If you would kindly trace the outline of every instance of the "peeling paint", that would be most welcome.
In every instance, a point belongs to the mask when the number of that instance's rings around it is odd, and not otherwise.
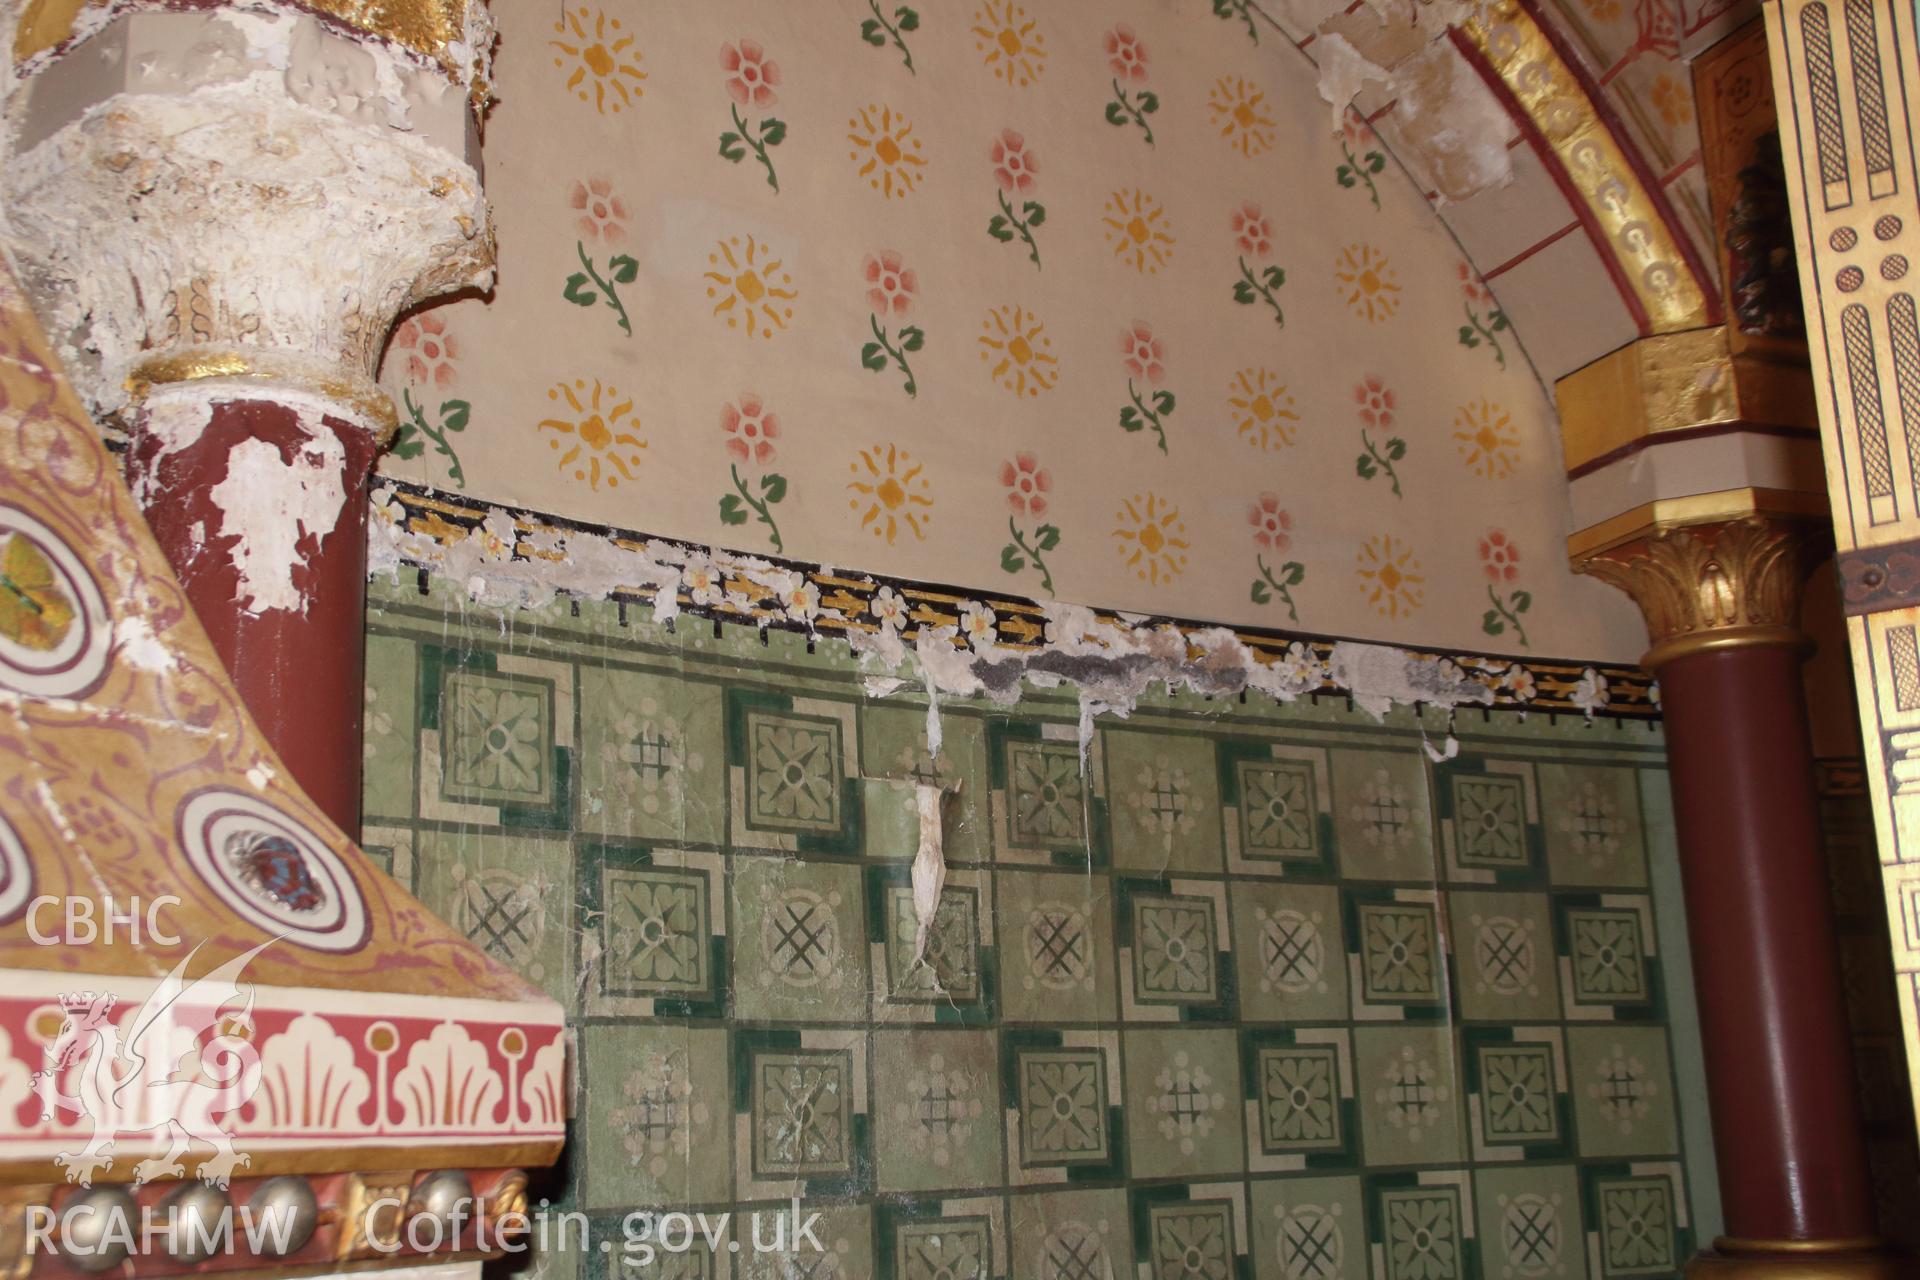
[[[927,784],[917,784],[915,788],[919,831],[917,852],[911,867],[912,900],[917,923],[913,959],[916,965],[924,959],[947,875],[943,849],[943,803],[949,789]]]
[[[172,672],[176,666],[175,655],[155,632],[147,616],[135,614],[121,617],[114,626],[114,644],[117,657],[131,667],[150,674],[162,675]]]
[[[208,494],[223,516],[218,536],[236,539],[229,556],[238,575],[237,603],[256,616],[274,608],[305,612],[306,599],[293,580],[295,570],[306,565],[300,544],[306,538],[325,539],[337,526],[345,500],[343,481],[346,466],[344,446],[329,430],[308,427],[309,439],[288,462],[276,445],[257,439],[242,440],[229,451],[227,477]]]

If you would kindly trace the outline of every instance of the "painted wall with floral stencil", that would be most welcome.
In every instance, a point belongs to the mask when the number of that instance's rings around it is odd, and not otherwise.
[[[729,547],[984,589],[1157,613],[1480,650],[1633,658],[1645,635],[1626,599],[1565,569],[1566,492],[1551,405],[1516,333],[1421,196],[1361,120],[1337,125],[1306,58],[1256,15],[1199,0],[758,4],[739,0],[673,7],[589,2],[502,6],[498,91],[485,142],[501,247],[498,292],[419,314],[399,331],[383,372],[407,423],[387,471],[499,502]]]

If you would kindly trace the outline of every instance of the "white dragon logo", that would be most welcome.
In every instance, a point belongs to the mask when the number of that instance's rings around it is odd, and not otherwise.
[[[198,945],[162,980],[129,1022],[117,1027],[110,1018],[117,996],[84,992],[59,998],[66,1016],[59,1035],[46,1049],[47,1067],[33,1076],[45,1120],[55,1120],[58,1107],[92,1120],[95,1130],[83,1151],[56,1155],[69,1181],[90,1187],[94,1172],[112,1169],[114,1140],[122,1134],[168,1130],[172,1143],[164,1156],[140,1161],[133,1169],[135,1187],[155,1179],[185,1176],[181,1159],[197,1140],[215,1149],[199,1165],[198,1176],[209,1185],[225,1189],[236,1167],[250,1165],[252,1158],[235,1150],[232,1135],[213,1118],[237,1112],[256,1092],[262,1078],[259,1054],[251,1043],[253,987],[238,984],[245,966],[276,939],[271,939],[189,984],[185,977]],[[62,1081],[76,1087],[74,1095],[63,1091]],[[237,1012],[221,1012],[239,1001]]]

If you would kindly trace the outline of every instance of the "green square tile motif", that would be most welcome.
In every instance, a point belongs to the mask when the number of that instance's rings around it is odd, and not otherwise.
[[[1212,743],[1206,738],[1169,733],[1109,729],[1102,736],[1113,863],[1117,868],[1161,873],[1189,871],[1218,872],[1223,868],[1221,805]]]
[[[725,830],[723,710],[720,685],[625,668],[583,666],[580,671],[581,783],[583,794],[579,823],[580,829],[615,837],[719,843]]]
[[[1002,1122],[996,1042],[992,1032],[942,1029],[919,1031],[878,1030],[873,1037],[876,1183],[881,1192],[918,1191],[997,1184],[1001,1181]]]
[[[1343,749],[1331,751],[1334,822],[1341,873],[1348,878],[1432,883],[1434,868],[1432,818],[1425,765],[1415,753],[1379,750],[1364,752]]]
[[[749,1058],[749,1113],[753,1177],[760,1180],[852,1175],[856,1167],[852,1101],[855,1088],[853,1054],[843,1050],[792,1050],[787,1052],[753,1049]]]
[[[1490,1273],[1515,1277],[1565,1277],[1569,1280],[1584,1280],[1587,1274],[1587,1252],[1577,1168],[1529,1163],[1523,1167],[1477,1169],[1474,1175],[1474,1198],[1480,1254]]]
[[[1601,1272],[1604,1277],[1668,1275],[1678,1270],[1685,1260],[1673,1183],[1666,1177],[1597,1176],[1592,1180],[1594,1211],[1599,1236]]]
[[[1208,1199],[1157,1205],[1148,1210],[1148,1273],[1154,1280],[1234,1280],[1236,1254],[1233,1203],[1226,1200]]]
[[[1577,1005],[1642,1004],[1651,998],[1650,957],[1646,956],[1641,914],[1633,909],[1569,908],[1564,914],[1571,972],[1572,998]]]
[[[1136,1000],[1143,1004],[1211,1004],[1220,996],[1214,904],[1209,897],[1136,894],[1131,901],[1133,980]]]
[[[1113,910],[1104,876],[1096,880],[1083,873],[1002,869],[994,875],[1002,973],[1001,994],[1004,1020],[1016,1022],[1084,1022],[1113,1021],[1115,1006]]]
[[[1262,1150],[1270,1154],[1331,1149],[1342,1145],[1342,1112],[1339,1053],[1332,1045],[1309,1044],[1257,1049],[1255,1057],[1256,1095],[1259,1117],[1258,1131]]]
[[[1112,1156],[1108,1119],[1108,1069],[1105,1051],[1095,1048],[1024,1049],[1017,1052],[1015,1062],[1020,1143],[1019,1160],[1024,1168],[1106,1163]]]
[[[692,1030],[673,1026],[624,1024],[587,1027],[583,1040],[587,1087],[582,1129],[585,1143],[585,1204],[590,1208],[673,1202],[704,1203],[728,1200],[731,1188],[727,1127],[732,1110],[728,1100],[727,1034],[722,1029]]]
[[[811,1021],[863,1021],[868,1015],[869,953],[860,869],[840,863],[800,862],[769,856],[734,855],[731,861],[733,1008],[742,1018]]]
[[[1043,740],[1009,739],[1004,742],[1006,811],[1004,818],[1008,840],[1016,848],[1084,852],[1088,844],[1086,789],[1081,770],[1079,751],[1074,744]]]
[[[1445,970],[1433,906],[1415,902],[1381,901],[1359,903],[1356,914],[1361,957],[1362,999],[1369,1003],[1412,1003],[1436,1001],[1441,996]]]
[[[1642,832],[1641,783],[1665,766],[1659,734],[1607,719],[1473,716],[1461,754],[1436,764],[1422,749],[1442,719],[1398,708],[1380,721],[1331,697],[1282,704],[1148,692],[1131,719],[1098,718],[1083,773],[1072,690],[1028,690],[1015,706],[948,699],[939,752],[927,752],[927,705],[911,690],[879,697],[842,641],[685,618],[669,633],[638,607],[591,601],[504,616],[453,613],[461,584],[374,584],[368,667],[368,836],[434,913],[566,1005],[571,1035],[570,1159],[553,1197],[614,1243],[634,1208],[819,1209],[822,1253],[693,1252],[632,1274],[695,1280],[785,1280],[786,1273],[893,1280],[1345,1280],[1673,1276],[1694,1247],[1681,1111],[1695,1051],[1665,1024],[1682,917],[1648,875],[1648,842],[1667,838],[1653,790]],[[944,810],[945,888],[919,957],[909,864],[920,839],[915,786],[959,786]],[[592,1252],[542,1263],[541,1280],[616,1280],[619,1259]]]
[[[1462,1018],[1475,1021],[1558,1020],[1561,1006],[1549,904],[1546,894],[1529,892],[1449,890],[1446,896],[1456,968],[1455,992]]]
[[[1525,789],[1521,778],[1507,774],[1454,774],[1448,777],[1455,856],[1462,866],[1502,871],[1524,870],[1529,863],[1525,810]]]
[[[1363,1191],[1358,1177],[1292,1177],[1252,1182],[1250,1211],[1255,1276],[1262,1280],[1341,1280],[1366,1274],[1367,1245]]]
[[[1379,1222],[1376,1228],[1382,1243],[1385,1261],[1385,1280],[1438,1280],[1469,1275],[1470,1253],[1462,1218],[1460,1193],[1455,1187],[1417,1186],[1381,1190],[1378,1196]]]
[[[473,803],[530,806],[549,805],[555,797],[553,703],[553,681],[514,674],[455,671],[446,675],[442,686],[440,715],[442,775],[439,789],[444,799]]]
[[[1318,862],[1321,857],[1318,807],[1314,769],[1309,762],[1298,760],[1238,760],[1234,766],[1238,789],[1238,814],[1241,855],[1250,860],[1261,860]]]
[[[1629,768],[1542,764],[1538,766],[1542,812],[1551,878],[1556,885],[1644,888],[1647,883],[1647,860],[1635,773]]]
[[[1238,1049],[1234,1031],[1186,1029],[1174,1031],[1126,1031],[1121,1034],[1130,1173],[1137,1178],[1235,1173],[1243,1169],[1245,1156]]]

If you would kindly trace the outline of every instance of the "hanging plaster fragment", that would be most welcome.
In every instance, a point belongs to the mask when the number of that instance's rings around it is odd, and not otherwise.
[[[943,848],[942,806],[946,795],[958,793],[961,784],[956,784],[950,789],[923,783],[915,787],[920,831],[918,848],[911,869],[912,897],[917,923],[913,960],[915,965],[924,959],[947,874]]]

